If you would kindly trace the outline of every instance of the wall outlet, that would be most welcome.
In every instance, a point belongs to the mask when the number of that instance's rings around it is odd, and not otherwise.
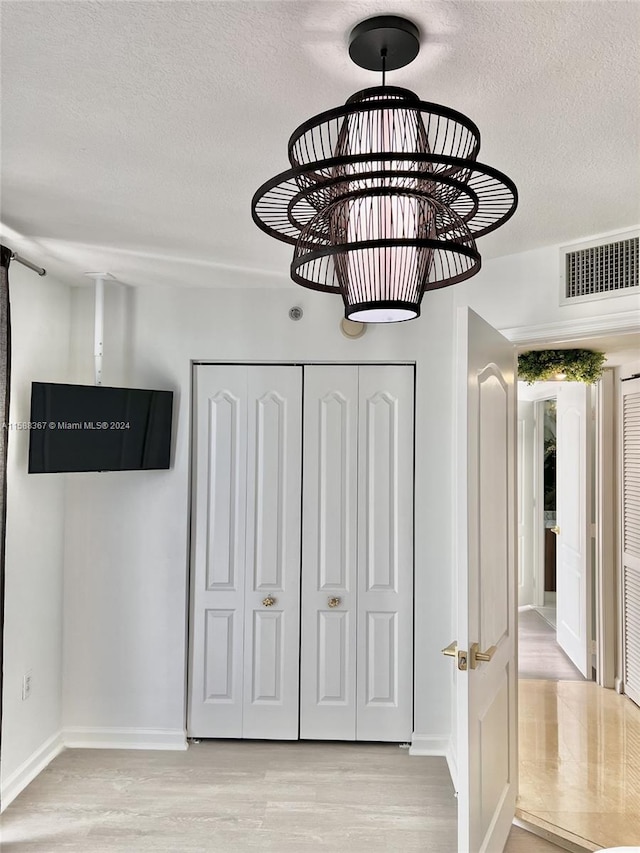
[[[22,699],[23,701],[29,698],[31,694],[32,684],[32,671],[30,670],[23,675],[22,684]]]

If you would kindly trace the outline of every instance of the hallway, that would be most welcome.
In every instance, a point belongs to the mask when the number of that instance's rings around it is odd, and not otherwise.
[[[518,674],[520,679],[573,680],[585,681],[584,677],[557,644],[555,631],[547,621],[534,609],[518,611]]]

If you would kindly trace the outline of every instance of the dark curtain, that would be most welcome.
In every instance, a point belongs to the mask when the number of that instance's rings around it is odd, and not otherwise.
[[[0,245],[0,418],[1,422],[0,427],[0,750],[2,746],[1,737],[2,721],[3,653],[4,628],[5,580],[6,506],[7,486],[7,454],[10,393],[11,340],[10,329],[9,268],[12,251]]]

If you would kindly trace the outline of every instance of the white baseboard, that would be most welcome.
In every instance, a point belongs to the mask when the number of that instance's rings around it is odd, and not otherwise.
[[[187,750],[186,732],[180,729],[117,728],[70,727],[63,730],[64,743],[66,747],[73,748],[143,749],[166,750]]]
[[[438,756],[445,757],[446,755],[450,740],[448,736],[432,736],[413,733],[409,754],[415,756]]]
[[[0,791],[1,812],[5,809],[50,762],[65,748],[153,749],[158,750],[186,750],[188,746],[185,731],[181,729],[100,728],[82,727],[70,727],[62,730],[51,737],[17,768],[2,784]]]
[[[528,605],[522,605],[518,606],[518,612],[522,612],[524,611],[537,609],[535,605],[526,604]]]
[[[3,783],[0,791],[1,811],[4,811],[7,807],[48,764],[63,750],[65,745],[62,732],[57,732],[46,741],[9,776]]]

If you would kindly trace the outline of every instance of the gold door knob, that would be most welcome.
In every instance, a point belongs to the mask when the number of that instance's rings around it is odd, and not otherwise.
[[[560,533],[560,529],[558,526],[554,526],[550,528],[551,532],[555,534],[557,537]]]
[[[275,604],[277,600],[271,596],[270,595],[265,598],[262,601],[263,606],[268,607],[269,607]]]
[[[330,608],[334,608],[340,605],[341,603],[341,598],[337,597],[329,597],[328,600],[328,605]]]
[[[490,662],[495,653],[497,648],[494,644],[484,652],[479,652],[479,643],[473,643],[470,648],[470,665],[471,669],[477,668],[478,662]]]

